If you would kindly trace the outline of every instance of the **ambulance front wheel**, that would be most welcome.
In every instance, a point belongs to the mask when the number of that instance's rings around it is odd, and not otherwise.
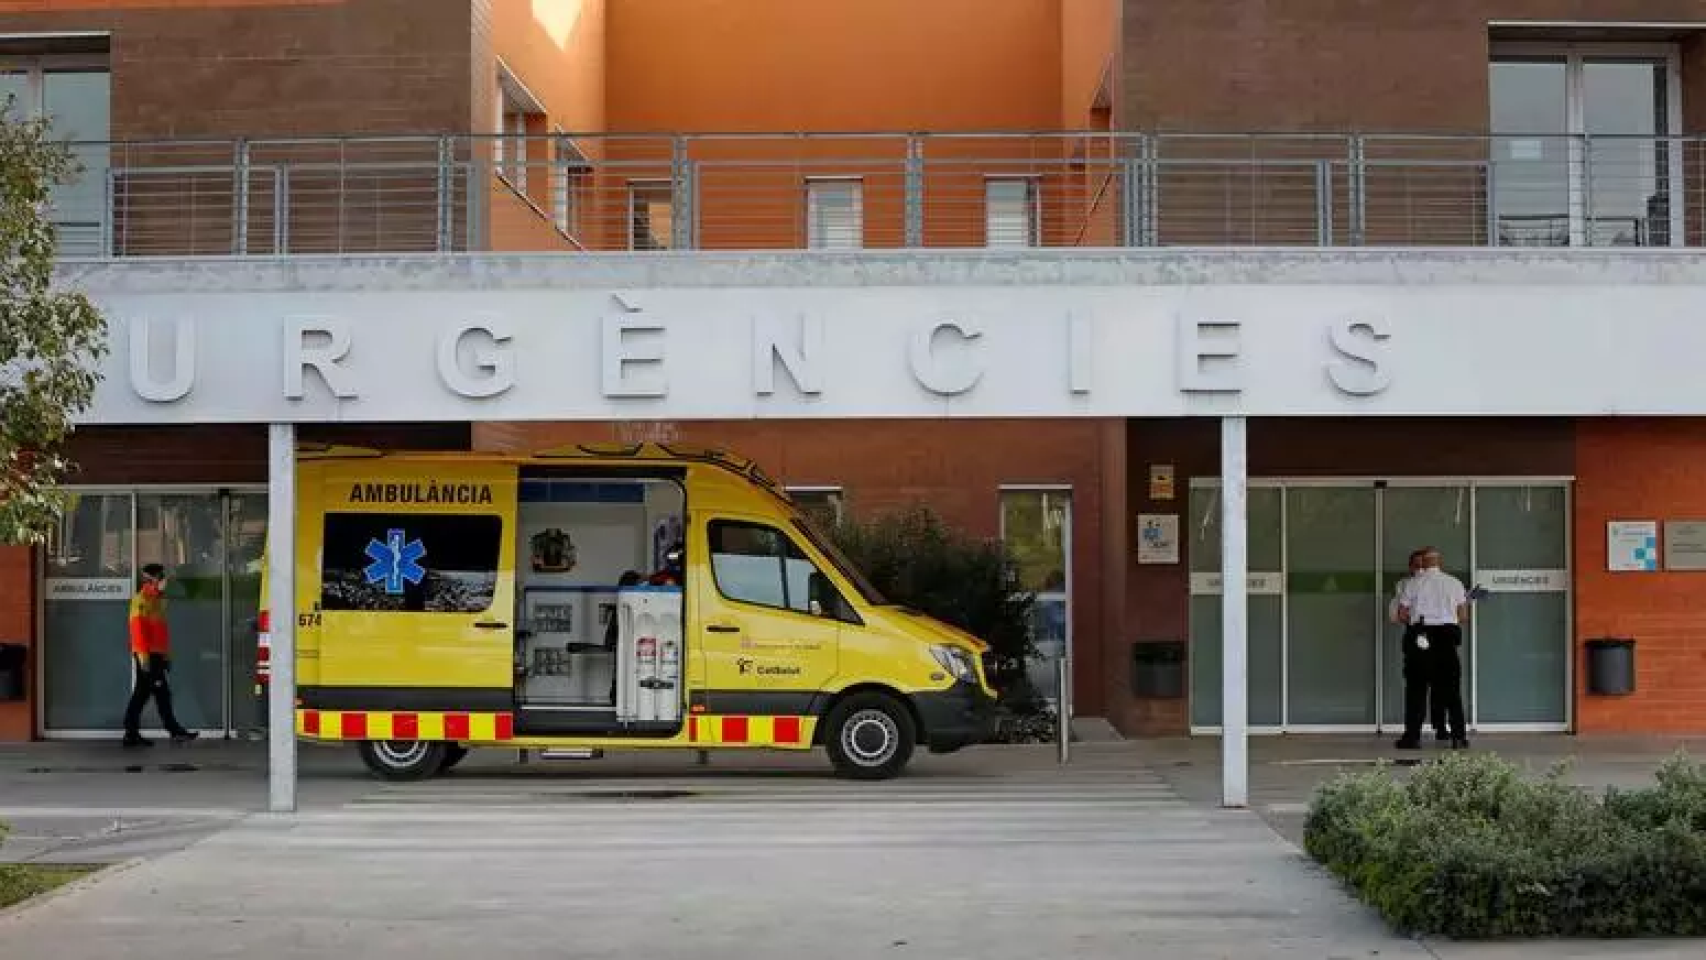
[[[832,763],[841,776],[861,780],[884,780],[898,775],[910,760],[917,738],[916,726],[908,708],[894,698],[880,693],[860,693],[838,703],[827,718],[826,746]]]
[[[381,779],[398,782],[417,781],[429,778],[437,774],[445,767],[449,745],[441,742],[409,741],[363,741],[359,747],[361,758],[370,771]]]

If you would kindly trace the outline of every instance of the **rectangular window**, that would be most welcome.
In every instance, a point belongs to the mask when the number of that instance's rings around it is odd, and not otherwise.
[[[863,247],[862,182],[856,179],[807,180],[808,248],[822,250],[855,250]]]
[[[1495,46],[1489,77],[1492,141],[1489,162],[1492,243],[1515,246],[1664,246],[1681,241],[1683,143],[1674,136],[1681,127],[1679,55],[1673,45],[1513,43]]]
[[[1007,177],[986,179],[986,246],[993,248],[1037,246],[1040,230],[1040,210],[1037,180],[1028,177],[1016,178]]]
[[[673,189],[668,181],[631,181],[629,187],[630,222],[631,226],[630,249],[638,251],[658,251],[671,249],[673,237]]]
[[[327,513],[322,550],[322,606],[325,611],[368,611],[472,614],[490,609],[496,589],[501,540],[501,518],[493,515],[466,515]]]
[[[553,220],[558,230],[568,237],[578,237],[580,231],[579,218],[579,200],[591,168],[584,155],[569,138],[560,135],[555,138],[555,154],[551,192]]]
[[[842,489],[834,487],[788,487],[785,491],[794,504],[815,523],[827,530],[838,526],[845,518],[845,499]]]
[[[498,173],[520,194],[528,196],[529,148],[529,132],[544,132],[545,108],[508,70],[500,67],[497,85],[498,136],[494,144],[494,159]]]
[[[102,255],[106,252],[107,194],[110,165],[111,87],[106,55],[93,53],[32,56],[0,55],[0,104],[10,103],[10,116],[17,118],[50,117],[55,138],[72,141],[72,153],[83,169],[76,179],[52,188],[52,217],[59,234],[60,254],[71,257]]]
[[[729,600],[802,613],[844,618],[849,614],[831,584],[788,536],[773,527],[752,523],[718,520],[710,523],[709,532],[713,575],[720,593]]]

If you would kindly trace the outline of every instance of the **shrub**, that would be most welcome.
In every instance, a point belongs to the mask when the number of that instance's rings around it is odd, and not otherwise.
[[[1008,716],[1001,739],[1051,739],[1053,731],[1039,726],[1039,719],[1048,715],[1045,701],[1026,679],[1026,661],[1037,653],[1029,629],[1034,596],[1013,589],[1012,560],[1001,542],[977,539],[950,528],[927,506],[916,505],[864,521],[844,520],[827,531],[836,544],[888,599],[964,630],[991,645],[985,668]]]
[[[1706,769],[1677,756],[1660,769],[1656,786],[1638,791],[1610,791],[1602,801],[1565,782],[1561,766],[1542,778],[1527,778],[1512,764],[1491,755],[1455,754],[1417,768],[1407,782],[1398,782],[1389,768],[1339,777],[1316,792],[1305,822],[1305,849],[1401,931],[1463,939],[1556,936],[1620,937],[1706,934]]]

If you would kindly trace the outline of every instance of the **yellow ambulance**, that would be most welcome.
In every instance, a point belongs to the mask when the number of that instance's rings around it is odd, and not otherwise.
[[[389,780],[420,780],[450,769],[474,747],[540,750],[547,757],[641,748],[826,750],[837,772],[856,779],[886,779],[902,771],[917,745],[949,753],[987,738],[995,704],[982,661],[988,646],[962,631],[886,600],[753,463],[720,451],[642,444],[577,446],[525,455],[384,452],[344,447],[305,449],[299,454],[296,565],[297,735],[309,741],[354,742],[372,773]],[[270,654],[270,616],[263,584],[258,673],[264,683]]]

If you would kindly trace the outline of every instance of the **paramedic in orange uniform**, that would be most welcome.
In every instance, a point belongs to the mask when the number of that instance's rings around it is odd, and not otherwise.
[[[168,678],[170,641],[163,593],[166,587],[165,570],[159,563],[143,566],[141,586],[131,600],[129,614],[129,635],[134,678],[134,687],[124,717],[124,745],[128,747],[149,746],[150,742],[142,737],[139,730],[141,714],[151,696],[154,700],[162,723],[175,742],[194,740],[198,734],[181,727],[173,711]]]

